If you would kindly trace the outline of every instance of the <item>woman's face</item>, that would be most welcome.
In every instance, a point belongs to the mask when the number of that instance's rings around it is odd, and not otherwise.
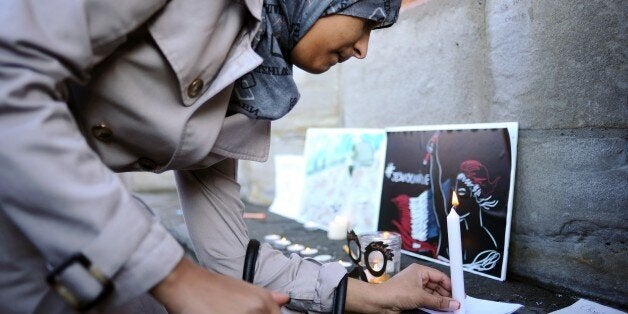
[[[337,63],[343,62],[352,57],[362,59],[366,57],[369,37],[374,24],[369,20],[356,17],[338,14],[320,17],[305,35],[297,44],[291,52],[291,60],[295,65],[304,70],[316,74],[324,72]]]

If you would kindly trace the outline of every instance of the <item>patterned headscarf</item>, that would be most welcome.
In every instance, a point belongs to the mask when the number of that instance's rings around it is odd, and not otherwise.
[[[262,25],[253,43],[255,50],[264,60],[260,66],[236,81],[230,105],[230,110],[243,113],[251,118],[258,119],[275,120],[287,114],[297,102],[300,96],[292,76],[292,64],[289,59],[290,53],[297,43],[301,39],[320,17],[335,14],[348,15],[368,19],[376,22],[376,29],[391,26],[397,19],[402,0],[264,0],[264,7],[262,17]]]

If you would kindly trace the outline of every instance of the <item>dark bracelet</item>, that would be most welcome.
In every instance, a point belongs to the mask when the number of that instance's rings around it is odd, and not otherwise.
[[[243,275],[242,279],[250,283],[253,283],[255,272],[255,267],[256,261],[258,256],[260,243],[256,239],[251,239],[247,247],[245,258],[244,262]]]
[[[345,307],[347,290],[348,280],[348,276],[349,275],[345,274],[338,285],[335,293],[333,306],[332,313],[337,314],[343,314]]]

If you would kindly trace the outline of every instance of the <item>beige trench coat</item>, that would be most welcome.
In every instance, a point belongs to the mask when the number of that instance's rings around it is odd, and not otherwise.
[[[66,288],[80,301],[90,300],[100,293],[103,279],[112,282],[114,291],[97,305],[101,311],[111,311],[143,294],[167,275],[182,256],[182,249],[140,201],[125,188],[113,171],[154,171],[175,170],[181,201],[196,252],[203,266],[236,277],[241,277],[244,251],[249,238],[242,217],[243,205],[239,199],[239,186],[235,181],[236,159],[263,161],[267,158],[270,126],[269,121],[251,120],[240,114],[225,116],[234,80],[261,64],[261,58],[251,49],[250,42],[260,24],[262,0],[222,1],[190,0],[65,1],[3,0],[0,6],[0,114],[0,313],[65,312],[69,308],[45,281],[50,270],[60,270],[55,282]],[[297,310],[328,311],[334,290],[345,270],[336,263],[321,265],[294,256],[288,258],[266,246],[262,247],[256,270],[256,284],[289,293],[292,299],[290,307]],[[85,84],[87,92],[79,98],[73,97],[66,87],[69,81]],[[92,265],[84,265],[71,258],[81,253]]]

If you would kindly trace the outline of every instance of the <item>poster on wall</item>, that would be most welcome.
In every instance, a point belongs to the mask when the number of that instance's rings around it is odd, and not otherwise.
[[[344,216],[355,231],[361,233],[377,230],[381,190],[381,176],[386,149],[386,132],[382,129],[349,129],[311,128],[307,131],[304,151],[305,167],[305,173],[300,211],[297,221],[314,223],[322,229],[326,230],[330,222],[337,216]]]
[[[387,145],[383,178],[378,230],[398,231],[402,237],[402,253],[447,265],[449,260],[446,218],[452,208],[451,195],[455,193],[459,201],[457,211],[460,216],[464,270],[495,279],[505,280],[512,212],[518,126],[515,122],[503,123],[387,128]]]

